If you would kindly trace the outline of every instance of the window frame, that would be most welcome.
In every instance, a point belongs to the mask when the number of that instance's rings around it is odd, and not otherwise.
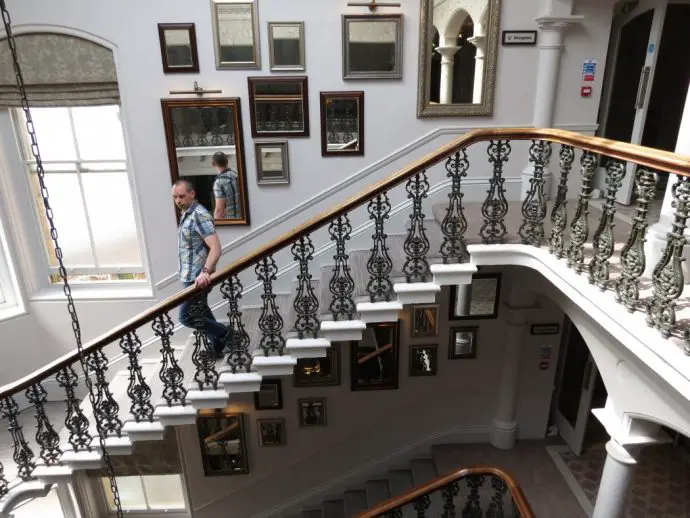
[[[23,294],[20,286],[14,261],[11,252],[5,227],[3,221],[5,214],[0,211],[0,322],[26,313],[26,309]]]
[[[96,298],[108,298],[110,290],[117,289],[144,290],[134,296],[151,297],[151,282],[147,264],[147,259],[135,189],[132,179],[132,169],[127,142],[122,106],[116,105],[119,111],[120,127],[122,132],[126,156],[122,159],[85,160],[81,158],[74,119],[71,106],[57,107],[67,109],[76,155],[74,160],[42,160],[46,167],[46,174],[64,174],[75,175],[79,186],[82,206],[87,210],[83,176],[92,173],[125,173],[134,216],[137,240],[141,259],[141,266],[99,266],[94,235],[87,212],[85,220],[88,229],[91,254],[95,262],[94,266],[74,266],[66,267],[68,276],[112,274],[142,274],[146,277],[140,280],[132,279],[111,279],[100,281],[71,281],[73,292],[91,294]],[[40,249],[40,270],[36,272],[38,276],[36,299],[50,299],[55,295],[62,296],[62,290],[57,283],[51,282],[50,277],[59,274],[59,267],[51,265],[50,250],[45,235],[43,206],[36,203],[39,199],[34,185],[36,162],[30,154],[30,143],[27,137],[24,114],[21,108],[9,109],[11,122],[13,127],[18,154],[17,158],[22,165],[23,179],[27,188],[35,223],[36,247]],[[73,169],[62,171],[49,171],[49,165],[72,165]],[[92,164],[106,164],[120,165],[110,169],[106,167],[92,168]]]
[[[123,507],[123,512],[128,516],[135,517],[140,516],[148,518],[156,518],[159,516],[163,517],[184,518],[190,517],[190,505],[188,499],[185,478],[180,472],[176,474],[180,479],[180,483],[183,491],[182,495],[185,508],[165,509],[149,509],[149,500],[143,482],[142,478],[152,475],[129,475],[126,477],[135,477],[139,478],[143,495],[148,509],[137,509],[125,510]],[[109,516],[116,516],[116,511],[109,508],[108,501],[108,496],[103,482],[109,483],[107,477],[98,477],[94,479],[96,485],[100,488],[99,497],[100,501],[98,506]],[[125,477],[115,477],[119,479]]]

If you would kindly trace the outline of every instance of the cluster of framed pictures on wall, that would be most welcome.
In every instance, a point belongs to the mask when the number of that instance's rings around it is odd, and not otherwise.
[[[194,186],[198,201],[214,214],[217,225],[249,225],[250,221],[240,102],[240,97],[214,98],[199,98],[192,99],[161,99],[172,182],[187,180]],[[290,184],[289,138],[310,137],[307,76],[275,76],[248,77],[248,93],[257,182],[261,186]],[[382,15],[342,15],[342,47],[343,79],[402,79],[402,14]],[[216,69],[261,69],[260,30],[257,0],[211,0],[211,13]],[[321,150],[322,157],[364,155],[364,91],[323,91],[319,93]],[[162,23],[157,26],[164,73],[198,73],[200,69],[196,29],[194,23]],[[305,49],[305,24],[301,21],[269,21],[267,25],[270,72],[294,72],[306,70]],[[214,186],[216,175],[212,157],[219,151],[228,157],[228,167],[234,180],[232,192],[223,195],[231,198],[222,204],[217,202]]]

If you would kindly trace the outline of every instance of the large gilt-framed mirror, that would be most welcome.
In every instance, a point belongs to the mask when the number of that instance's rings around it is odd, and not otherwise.
[[[196,199],[213,215],[217,225],[249,225],[249,209],[240,103],[239,98],[216,98],[212,99],[161,99],[172,184],[181,179],[190,182],[196,194]]]
[[[499,34],[501,0],[421,0],[421,21],[419,51],[418,102],[417,117],[464,116],[492,116],[493,109]]]

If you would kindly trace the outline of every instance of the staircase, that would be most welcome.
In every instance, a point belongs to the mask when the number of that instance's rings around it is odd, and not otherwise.
[[[621,327],[644,317],[624,310],[648,310],[649,324],[661,334],[664,346],[690,350],[690,335],[676,323],[675,310],[683,285],[655,282],[679,267],[673,258],[681,255],[684,242],[669,235],[669,254],[653,279],[645,279],[633,252],[640,251],[646,229],[646,210],[653,194],[653,174],[645,170],[638,177],[639,209],[633,228],[616,222],[614,200],[624,172],[623,159],[650,168],[684,174],[690,172],[690,162],[672,154],[556,130],[488,129],[469,133],[221,270],[212,276],[214,310],[226,313],[234,336],[226,357],[218,363],[205,354],[205,337],[198,331],[179,330],[171,318],[180,302],[194,298],[195,288],[187,289],[85,346],[86,365],[94,386],[95,407],[76,396],[84,388],[75,373],[82,371],[76,351],[26,378],[0,389],[1,409],[12,431],[20,484],[6,484],[15,471],[7,466],[0,473],[0,513],[11,509],[29,488],[34,492],[70,478],[75,471],[97,467],[103,462],[98,437],[102,434],[109,455],[128,455],[136,441],[162,440],[165,427],[195,423],[198,410],[224,407],[234,395],[258,391],[263,377],[290,376],[298,359],[324,356],[332,341],[360,340],[367,323],[394,322],[405,305],[433,302],[443,286],[469,284],[479,266],[513,261],[511,254],[527,254],[548,269],[576,279],[570,282],[602,288],[597,297],[619,302]],[[301,516],[350,516],[351,509],[372,505],[437,475],[433,462],[421,460],[324,503],[321,510],[305,510]],[[506,200],[502,167],[509,157],[511,140],[532,140],[528,157],[535,171],[524,203]],[[482,203],[465,203],[462,182],[469,172],[468,147],[486,141],[492,170],[486,198]],[[54,377],[65,392],[68,412],[65,429],[58,432],[44,413],[46,398],[42,383]],[[31,452],[19,422],[16,395],[26,391],[45,431]],[[596,164],[595,152],[610,155],[607,201],[600,212],[589,207],[591,184]],[[560,179],[554,203],[546,201],[544,169],[550,165],[553,144],[559,144]],[[683,175],[676,189],[678,229],[684,229],[690,202],[690,181]],[[116,343],[127,356],[127,369],[108,374],[108,358]],[[567,191],[576,155],[573,147],[581,147],[579,192]],[[140,336],[151,332],[158,339],[145,347]],[[589,227],[597,229],[590,244]]]

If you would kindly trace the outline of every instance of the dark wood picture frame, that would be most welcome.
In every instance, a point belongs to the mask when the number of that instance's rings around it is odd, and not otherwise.
[[[410,338],[430,338],[438,336],[439,328],[439,304],[419,304],[412,306],[411,312],[411,319]],[[420,330],[420,320],[425,317],[419,315],[420,312],[425,312],[427,311],[431,311],[433,315],[433,327],[430,331],[428,330],[424,331]]]
[[[282,380],[279,378],[267,378],[262,379],[259,391],[254,392],[254,401],[256,410],[278,410],[283,408],[282,387]],[[262,403],[261,398],[261,392],[263,388],[265,392],[270,392],[264,388],[269,388],[270,386],[272,392],[275,396],[275,402],[271,404]]]
[[[220,410],[202,411],[197,418],[197,434],[199,438],[203,468],[206,476],[227,476],[249,474],[249,465],[247,451],[247,436],[245,428],[245,414],[228,412]]]
[[[360,156],[364,155],[365,136],[364,131],[364,91],[325,91],[320,93],[320,120],[321,142],[321,153],[323,157],[332,156]],[[341,144],[343,149],[328,149],[329,143],[328,129],[330,124],[327,119],[329,103],[331,103],[335,100],[349,100],[355,99],[357,107],[357,120],[356,125],[350,128],[344,128],[343,135],[345,136],[352,131],[353,127],[357,127],[357,146],[353,144],[354,140]]]
[[[307,76],[256,76],[247,78],[250,108],[251,130],[252,138],[286,137],[309,137],[309,117],[308,84]],[[300,103],[302,118],[302,129],[293,131],[286,128],[278,128],[279,123],[284,125],[284,121],[276,122],[276,128],[272,130],[265,130],[258,127],[257,103],[280,103]],[[299,85],[299,94],[286,93],[282,95],[266,94],[256,94],[257,85],[266,84],[278,84],[280,83]]]
[[[448,359],[452,360],[459,359],[471,359],[476,358],[478,343],[478,334],[479,326],[468,326],[466,327],[451,327],[448,346]],[[465,353],[459,353],[455,352],[455,341],[456,333],[469,333],[471,337],[470,347],[470,351]]]
[[[208,148],[208,153],[202,156],[209,156],[220,147],[224,148],[234,146],[235,159],[238,176],[238,189],[240,197],[240,217],[235,219],[215,219],[216,226],[250,226],[250,215],[243,133],[240,98],[233,97],[231,98],[188,99],[177,99],[163,98],[161,102],[171,178],[172,184],[181,179],[178,164],[177,151],[173,121],[173,110],[180,108],[214,108],[231,110],[233,118],[234,143],[220,146],[195,146],[200,149]],[[209,174],[183,178],[191,179],[194,184],[198,181],[194,178],[209,180],[212,184],[216,174],[209,162]],[[204,203],[199,195],[201,190],[197,185],[197,198],[213,215],[213,207],[206,204],[213,205],[214,201]],[[180,218],[180,211],[173,205],[178,223]],[[213,198],[212,187],[206,186],[203,192],[210,191],[211,198]]]
[[[408,371],[410,377],[421,377],[436,376],[438,369],[438,345],[434,344],[422,344],[409,346]],[[429,369],[419,368],[417,360],[418,360],[418,352],[422,350],[429,351]]]
[[[326,398],[300,398],[298,401],[298,417],[299,427],[303,428],[320,427],[327,426],[327,417]],[[308,407],[314,408],[318,408],[319,412],[308,416]]]
[[[162,60],[163,70],[165,74],[176,73],[199,73],[199,62],[196,38],[195,23],[159,23],[158,28],[159,40]],[[187,66],[177,66],[169,63],[168,45],[166,41],[165,32],[169,30],[187,30],[190,44],[191,64]]]
[[[339,386],[341,383],[341,344],[338,342],[333,342],[327,350],[327,356],[323,358],[310,358],[298,359],[293,371],[293,386],[297,388],[302,388],[320,386]],[[310,369],[310,375],[304,375],[304,369]],[[327,369],[328,374],[321,374]]]
[[[257,421],[257,429],[259,446],[263,447],[284,446],[287,444],[286,429],[286,420],[283,418],[259,418]],[[275,428],[267,428],[272,426]]]
[[[351,341],[350,363],[351,387],[351,391],[382,390],[397,390],[399,382],[399,345],[401,320],[395,322],[375,323],[368,323],[362,341]],[[373,333],[376,341],[373,346],[378,346],[377,331],[388,330],[390,343],[385,343],[380,347],[371,351],[361,351],[367,343],[367,334],[370,329]],[[380,380],[384,375],[388,380],[377,384],[370,381],[375,378],[369,377],[369,381],[366,381],[366,367],[361,367],[365,364],[374,365],[373,369],[379,368],[378,376]],[[366,363],[381,356],[385,361],[373,363]]]
[[[449,313],[449,320],[453,321],[464,320],[471,320],[492,319],[497,318],[500,304],[501,279],[502,273],[475,273],[472,278],[472,283],[470,286],[470,306],[472,305],[472,301],[474,294],[472,286],[475,280],[496,279],[495,295],[493,309],[492,313],[478,314],[471,314],[464,316],[457,315],[455,311],[458,292],[457,286],[451,286],[450,290]]]

